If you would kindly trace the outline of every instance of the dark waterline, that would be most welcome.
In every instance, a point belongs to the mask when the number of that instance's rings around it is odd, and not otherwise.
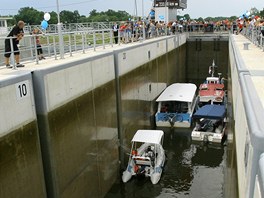
[[[163,173],[160,182],[156,185],[152,184],[149,178],[139,177],[133,177],[128,183],[123,184],[121,180],[121,175],[105,197],[108,198],[121,198],[131,197],[135,198],[168,197],[172,197],[183,198],[187,197],[202,198],[222,198],[224,195],[223,191],[224,185],[225,150],[225,148],[221,146],[205,145],[193,144],[190,137],[191,129],[183,131],[172,131],[165,129],[163,129],[165,133],[164,148],[166,152],[167,158]]]

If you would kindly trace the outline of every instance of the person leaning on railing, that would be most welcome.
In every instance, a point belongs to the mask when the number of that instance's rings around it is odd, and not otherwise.
[[[12,66],[10,64],[10,58],[12,51],[11,44],[12,43],[13,48],[13,52],[15,56],[16,66],[17,67],[24,67],[24,65],[19,63],[20,59],[20,53],[17,45],[18,45],[20,40],[23,38],[24,34],[24,33],[23,29],[25,25],[23,21],[19,21],[17,25],[11,30],[7,37],[15,37],[13,38],[8,39],[10,38],[5,39],[5,63],[7,68],[12,68]],[[11,42],[10,41],[11,39]]]

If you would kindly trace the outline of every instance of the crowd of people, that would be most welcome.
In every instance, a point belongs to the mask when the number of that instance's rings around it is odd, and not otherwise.
[[[244,33],[250,36],[253,32],[254,31],[258,34],[264,36],[264,18],[260,18],[262,17],[251,15],[253,16],[248,17],[240,18],[233,22],[233,33],[237,33],[236,34],[243,32],[241,31],[244,31]]]
[[[245,28],[250,30],[257,29],[264,35],[264,19],[257,16],[254,16],[246,18],[239,18],[235,21],[231,21],[227,19],[215,22],[211,21],[206,21],[184,20],[177,20],[166,23],[164,21],[146,20],[131,21],[123,22],[118,25],[117,23],[113,26],[115,41],[115,43],[118,43],[118,35],[120,38],[120,43],[128,43],[134,41],[136,41],[144,36],[143,34],[145,33],[145,38],[150,38],[165,35],[174,34],[177,32],[181,33],[182,32],[195,32],[202,31],[206,32],[225,31],[232,31],[236,33],[240,32]]]
[[[149,38],[166,35],[185,32],[189,32],[202,31],[206,32],[223,31],[231,31],[235,34],[243,33],[248,36],[252,35],[253,33],[257,34],[258,39],[262,35],[264,38],[264,18],[257,16],[252,15],[247,17],[241,17],[234,21],[226,20],[219,21],[215,22],[209,21],[181,20],[183,19],[172,21],[166,23],[163,21],[155,21],[152,16],[149,20],[142,20],[122,22],[118,24],[116,23],[112,26],[114,41],[117,45],[119,42],[123,43],[127,43],[137,41],[144,38],[148,39]],[[11,68],[10,63],[10,56],[12,51],[14,52],[16,64],[17,67],[24,67],[24,65],[20,63],[20,56],[19,50],[17,46],[24,35],[23,29],[25,25],[23,21],[19,21],[17,25],[13,27],[13,28],[8,35],[8,37],[14,37],[11,39],[6,38],[5,43],[5,62],[7,68]],[[44,59],[42,48],[40,43],[39,34],[41,34],[40,30],[35,28],[32,33],[32,34],[36,40],[37,52],[39,60]]]

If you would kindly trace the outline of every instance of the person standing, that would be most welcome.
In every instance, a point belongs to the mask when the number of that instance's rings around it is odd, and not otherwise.
[[[5,63],[7,68],[12,68],[12,66],[10,64],[10,57],[12,52],[11,48],[11,44],[12,44],[16,63],[16,67],[23,67],[26,65],[20,64],[20,53],[17,45],[19,44],[19,41],[23,38],[24,34],[23,27],[24,29],[25,24],[23,21],[19,21],[17,25],[11,30],[7,37],[15,37],[11,39],[9,39],[5,39]],[[9,41],[11,40],[11,42]]]
[[[42,47],[40,43],[40,39],[39,35],[43,33],[37,28],[34,28],[33,32],[31,33],[35,36],[36,42],[36,43],[38,58],[40,60],[45,59],[44,55],[43,57],[43,52]]]
[[[119,25],[117,25],[116,21],[112,27],[113,31],[113,32],[115,43],[116,44],[118,44],[118,37]]]

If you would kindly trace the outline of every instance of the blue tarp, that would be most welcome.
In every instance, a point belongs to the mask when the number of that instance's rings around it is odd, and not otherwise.
[[[193,118],[197,118],[197,119],[201,118],[218,119],[222,119],[224,118],[226,113],[226,109],[224,105],[205,105],[196,111],[196,112],[193,116]]]

